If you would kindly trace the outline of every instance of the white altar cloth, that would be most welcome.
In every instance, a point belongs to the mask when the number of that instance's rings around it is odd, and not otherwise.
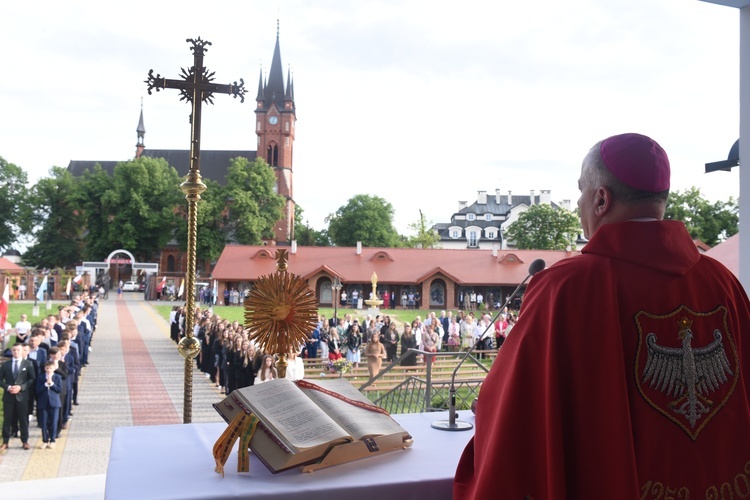
[[[213,445],[226,427],[225,423],[126,427],[115,428],[106,480],[105,499],[207,499],[268,498],[275,497],[287,499],[326,500],[341,498],[388,500],[403,499],[451,499],[454,474],[463,449],[473,435],[473,430],[456,432],[436,430],[431,427],[432,422],[449,418],[447,412],[394,415],[395,419],[413,436],[412,448],[308,473],[295,469],[273,475],[251,452],[249,473],[237,473],[237,445],[226,464],[224,479],[214,471]],[[459,418],[474,423],[474,417],[470,411],[461,411]]]

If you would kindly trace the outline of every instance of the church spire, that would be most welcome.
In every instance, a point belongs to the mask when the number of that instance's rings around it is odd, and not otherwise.
[[[269,109],[272,104],[276,104],[277,109],[282,110],[284,109],[283,101],[284,103],[285,91],[283,77],[283,70],[280,53],[279,33],[278,20],[277,21],[277,36],[271,65],[268,76],[268,80],[264,90],[265,109]]]
[[[263,78],[262,65],[261,65],[259,78],[258,93],[256,99],[256,101],[263,101],[264,99],[264,83]]]
[[[136,159],[140,158],[142,153],[145,148],[144,140],[146,131],[145,128],[143,114],[143,98],[141,98],[141,106],[139,122],[137,128]]]

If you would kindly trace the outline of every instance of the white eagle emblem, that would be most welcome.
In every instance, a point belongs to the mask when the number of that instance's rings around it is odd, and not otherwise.
[[[680,328],[678,335],[682,343],[681,347],[665,347],[657,344],[657,337],[655,333],[646,334],[647,358],[642,374],[642,383],[674,399],[668,404],[668,408],[685,418],[693,429],[702,416],[710,412],[715,403],[707,398],[710,393],[718,390],[729,380],[728,376],[734,376],[722,342],[722,332],[714,328],[713,335],[714,340],[704,347],[694,348],[691,343],[693,339],[692,321],[684,317],[679,320]]]

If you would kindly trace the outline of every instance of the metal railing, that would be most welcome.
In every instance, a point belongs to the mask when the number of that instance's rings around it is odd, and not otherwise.
[[[399,384],[373,400],[374,404],[385,409],[390,413],[410,413],[436,411],[442,411],[448,408],[450,381],[442,380],[433,382],[432,363],[427,363],[424,378],[412,374]],[[489,368],[473,355],[483,355],[484,351],[474,351],[465,361],[463,366],[472,367],[472,363],[482,369],[485,374],[480,377],[461,377],[461,371],[458,372],[455,380],[457,409],[469,409],[472,401],[478,396],[479,389]],[[409,349],[381,371],[358,388],[362,392],[382,379],[405,359],[410,356],[430,356],[434,358],[454,357],[457,365],[465,356],[465,352],[438,352],[434,353],[415,349]]]

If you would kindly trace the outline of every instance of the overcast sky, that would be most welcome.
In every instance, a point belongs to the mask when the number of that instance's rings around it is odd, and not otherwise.
[[[738,58],[739,11],[695,0],[643,0],[431,1],[379,0],[179,2],[40,1],[0,3],[0,38],[5,51],[0,62],[0,156],[26,170],[33,184],[53,166],[67,167],[70,160],[127,160],[133,158],[142,97],[148,149],[189,149],[189,108],[172,89],[148,96],[144,82],[150,69],[172,79],[193,63],[187,37],[212,41],[204,60],[220,84],[244,78],[249,97],[244,104],[226,95],[217,95],[212,106],[203,107],[202,149],[256,149],[253,108],[260,68],[269,69],[279,20],[282,64],[293,72],[298,121],[294,149],[294,197],[313,228],[324,229],[324,218],[357,194],[379,195],[394,205],[396,228],[404,234],[422,211],[431,222],[448,222],[461,200],[474,201],[478,190],[520,193],[550,189],[553,201],[578,200],[577,182],[581,160],[593,143],[615,133],[640,132],[656,138],[671,157],[673,190],[697,186],[711,201],[739,195],[739,172],[703,174],[705,162],[723,160],[739,134]]]

